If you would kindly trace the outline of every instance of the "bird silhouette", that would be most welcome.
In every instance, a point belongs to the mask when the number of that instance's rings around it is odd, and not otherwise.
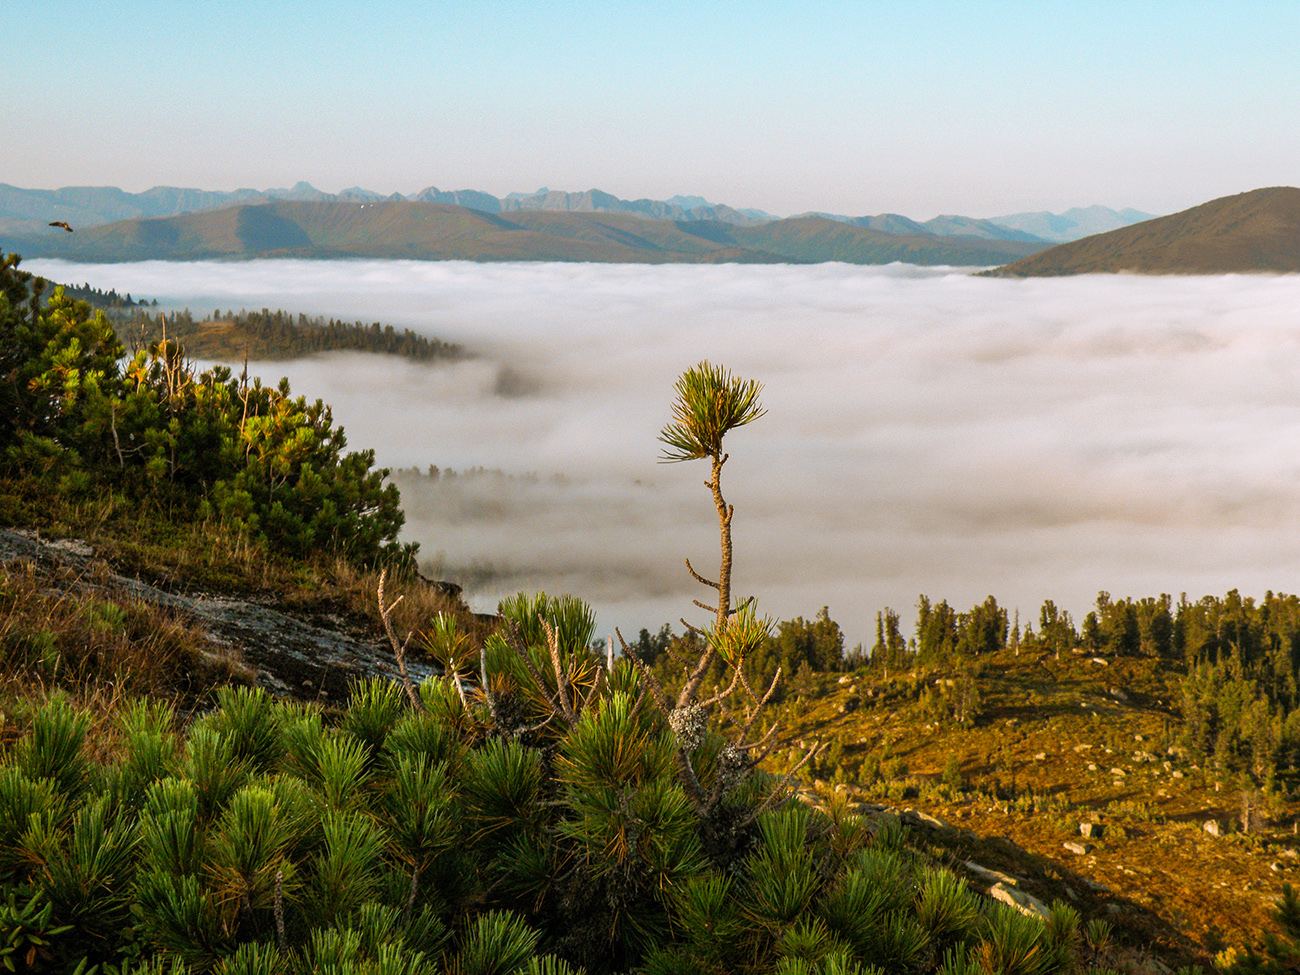
[[[60,221],[49,222],[49,226],[54,227],[59,227],[70,233],[74,230],[66,222]]]

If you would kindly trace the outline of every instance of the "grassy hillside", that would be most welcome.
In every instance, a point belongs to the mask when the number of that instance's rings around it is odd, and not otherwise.
[[[1187,210],[1051,248],[986,274],[1013,277],[1128,272],[1157,274],[1300,273],[1300,188],[1272,187],[1218,199]]]
[[[1087,653],[1005,649],[979,660],[978,715],[967,727],[939,717],[932,702],[962,674],[937,668],[904,671],[884,677],[878,672],[808,675],[781,715],[792,744],[820,739],[831,742],[830,755],[816,767],[812,793],[824,800],[915,808],[943,822],[941,828],[919,827],[933,843],[956,858],[1021,876],[1023,887],[1047,902],[1057,896],[1093,915],[1110,918],[1127,944],[1156,943],[1173,956],[1212,956],[1228,947],[1255,944],[1267,928],[1280,885],[1300,872],[1295,772],[1267,805],[1240,778],[1193,757],[1178,742],[1180,665],[1150,657],[1095,657]],[[1243,799],[1257,801],[1251,832],[1242,829]],[[1099,840],[1080,835],[1084,822],[1105,827]],[[1209,821],[1220,835],[1205,832]]]
[[[988,265],[1019,257],[1047,245],[918,234],[891,234],[819,218],[797,218],[747,228],[716,221],[668,221],[605,213],[528,211],[494,214],[441,203],[384,201],[371,203],[280,201],[162,218],[126,220],[67,233],[59,229],[29,235],[0,234],[0,250],[18,251],[26,255],[97,261],[231,259],[266,257],[458,259],[480,261],[571,261],[637,263],[686,262],[844,262]]]

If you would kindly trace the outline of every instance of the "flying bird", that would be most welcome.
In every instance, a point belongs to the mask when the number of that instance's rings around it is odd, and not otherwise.
[[[66,222],[60,221],[49,222],[49,226],[54,227],[59,227],[70,233],[74,230]]]

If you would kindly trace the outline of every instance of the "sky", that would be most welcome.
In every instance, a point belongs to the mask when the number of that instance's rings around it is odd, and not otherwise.
[[[0,105],[0,182],[28,188],[110,184],[135,193],[157,185],[219,189],[288,187],[302,179],[329,193],[353,186],[411,195],[428,186],[495,193],[600,189],[628,199],[692,195],[784,216],[814,210],[856,215],[895,212],[920,220],[946,213],[980,217],[1096,204],[1162,214],[1261,186],[1300,184],[1300,5],[1291,0],[1073,2],[1002,0],[655,2],[478,0],[414,3],[385,0],[213,0],[196,4],[140,0],[42,0],[24,23],[25,38],[6,54],[6,97]]]

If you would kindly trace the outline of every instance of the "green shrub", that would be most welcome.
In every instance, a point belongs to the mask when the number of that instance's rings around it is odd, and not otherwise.
[[[170,708],[137,702],[122,709],[113,760],[101,766],[84,747],[88,717],[57,696],[32,713],[28,732],[0,764],[0,912],[20,945],[44,937],[55,964],[130,964],[132,971],[207,973],[531,972],[540,975],[621,972],[769,973],[992,972],[1045,975],[1099,956],[1096,930],[1084,944],[1077,915],[1058,904],[1048,925],[995,909],[986,916],[965,884],[908,848],[901,827],[860,819],[842,803],[825,815],[795,802],[774,802],[770,779],[750,773],[729,784],[728,742],[707,728],[689,752],[641,687],[642,675],[624,663],[608,681],[599,676],[576,698],[572,723],[557,716],[543,733],[521,735],[495,722],[483,698],[445,678],[427,680],[411,699],[378,681],[354,685],[351,705],[337,713],[274,700],[260,690],[224,690],[215,711],[178,734]],[[728,788],[715,806],[695,803],[682,785],[686,771],[698,776],[702,795]]]

